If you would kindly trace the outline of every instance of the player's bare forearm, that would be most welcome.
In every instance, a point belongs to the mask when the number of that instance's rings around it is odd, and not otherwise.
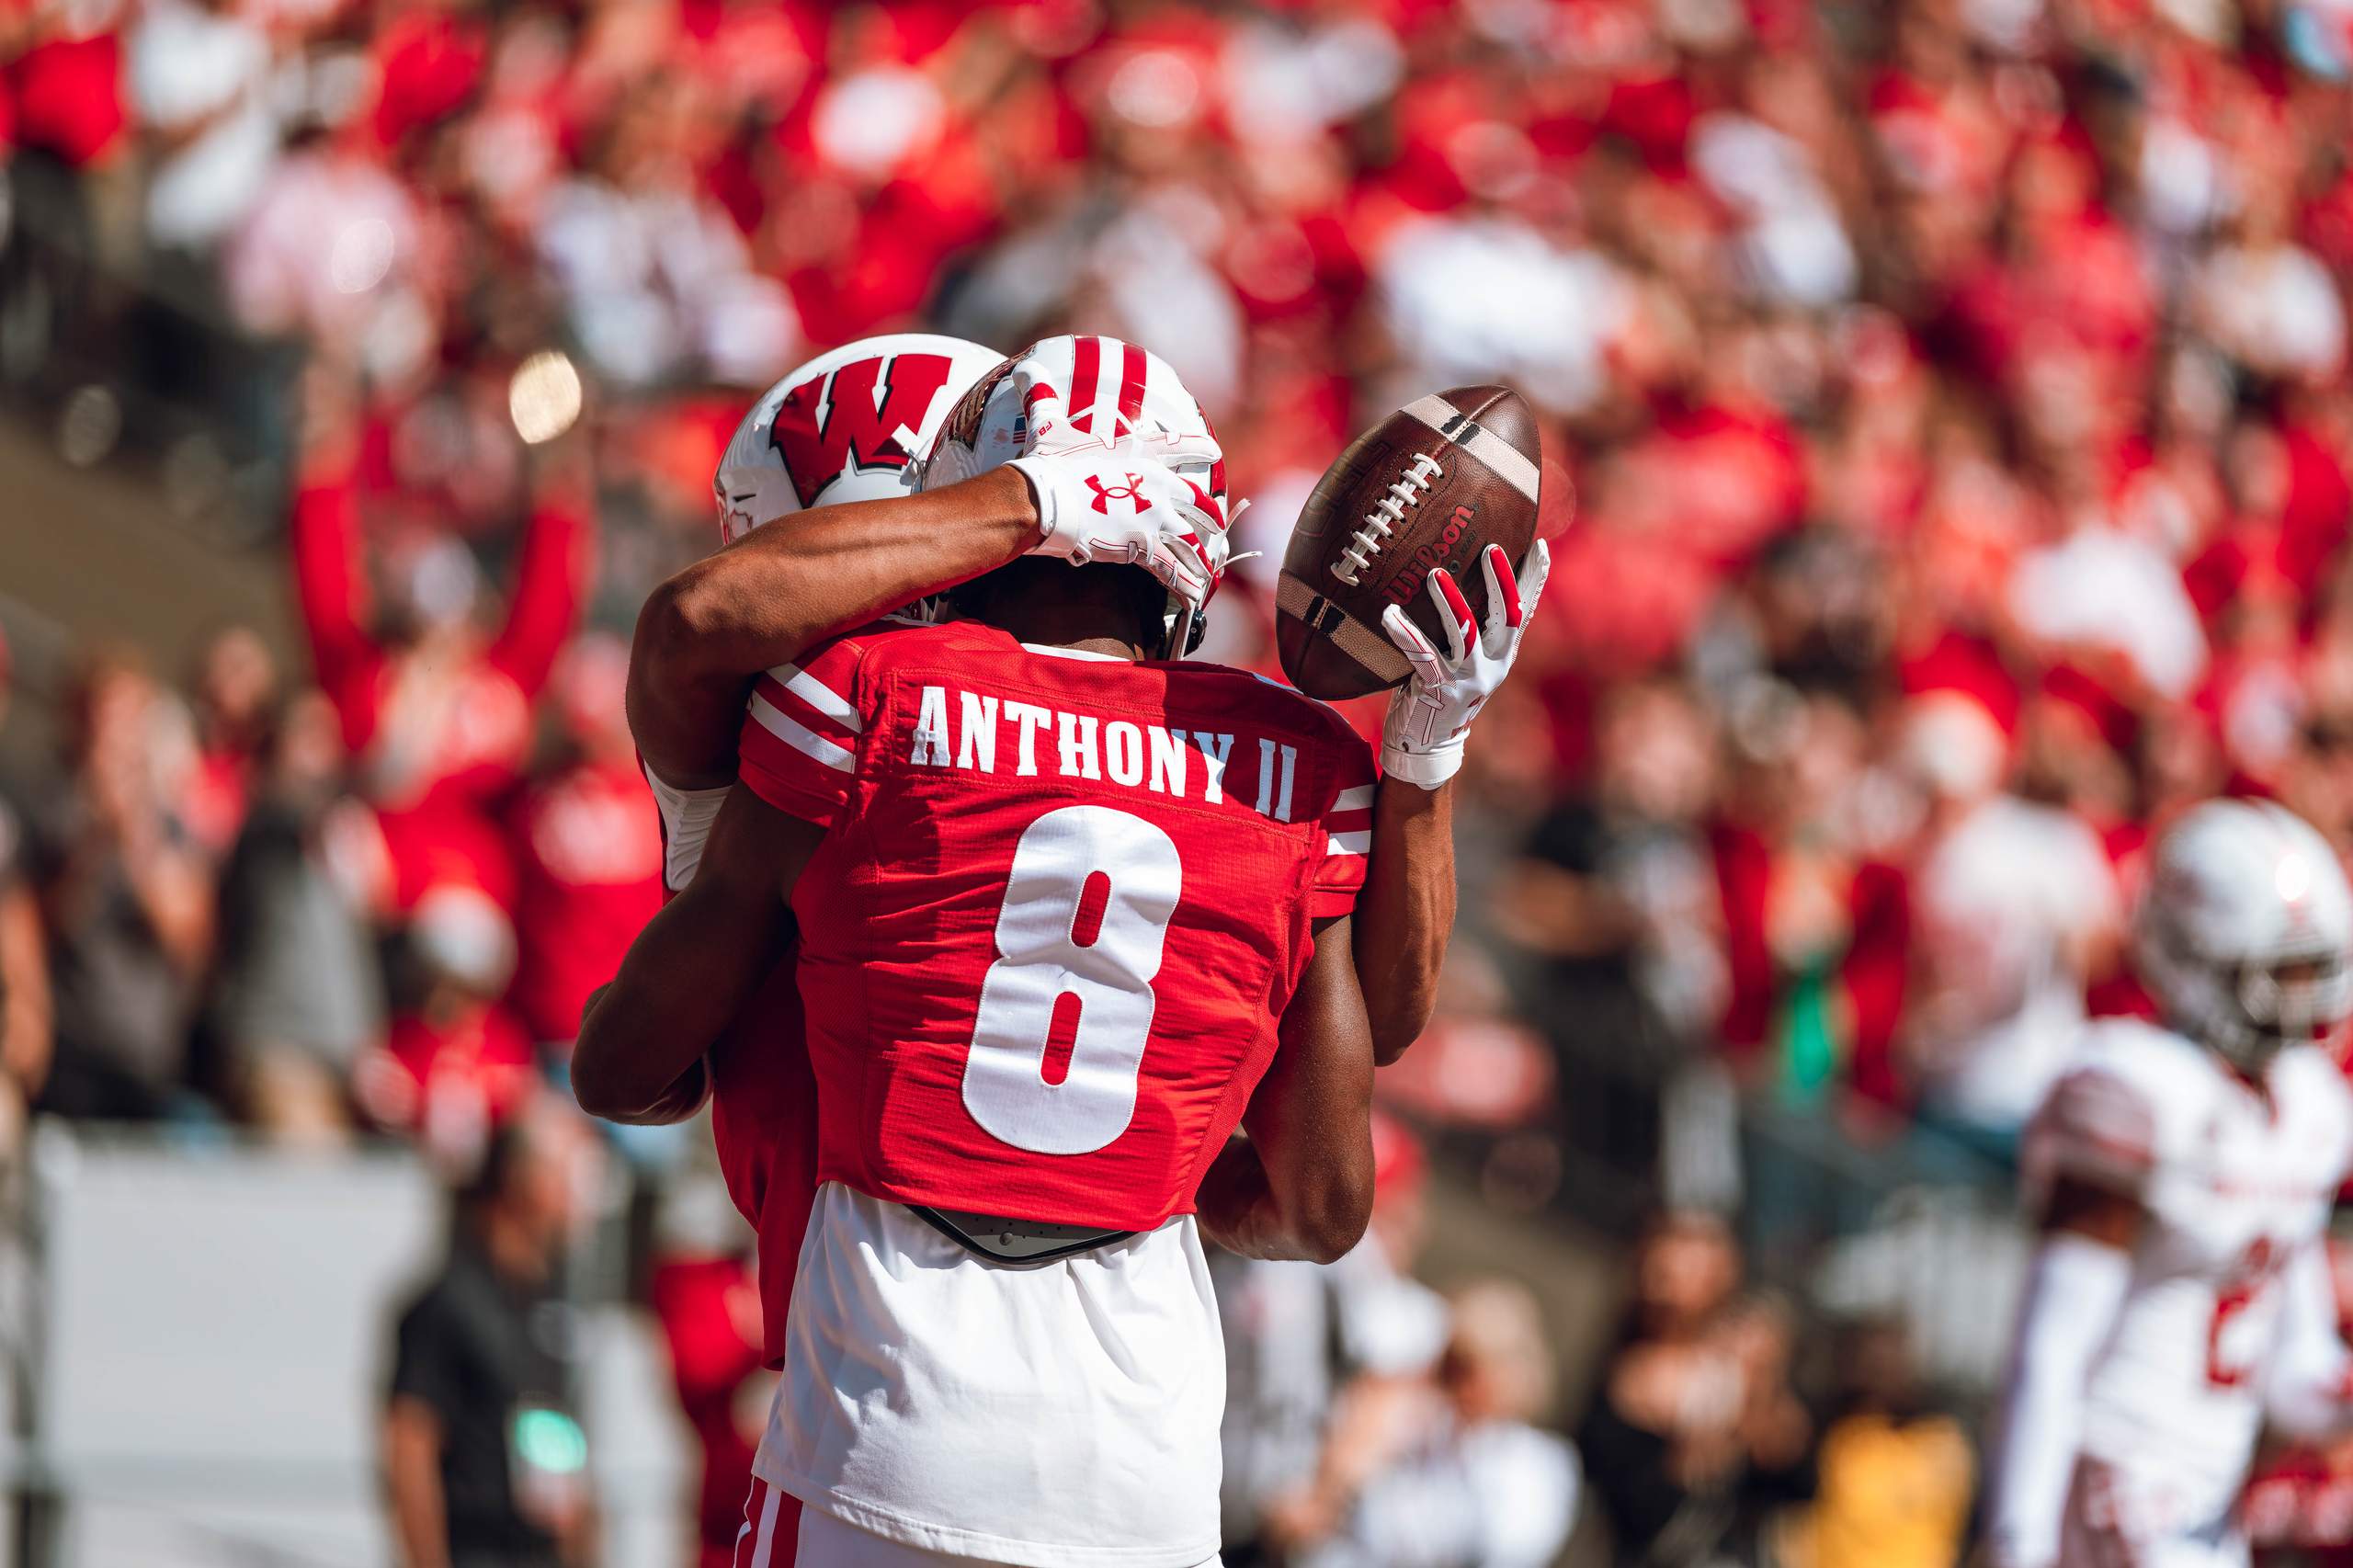
[[[1370,1218],[1373,1190],[1370,1123],[1373,1049],[1352,957],[1349,923],[1345,916],[1318,929],[1316,949],[1280,1021],[1278,1049],[1244,1116],[1249,1142],[1228,1143],[1204,1179],[1196,1205],[1211,1240],[1246,1256],[1331,1262],[1357,1244]]]
[[[1414,1043],[1428,1022],[1456,913],[1457,892],[1451,821],[1454,786],[1450,780],[1432,790],[1389,777],[1378,788],[1366,884],[1358,894],[1354,920],[1354,958],[1370,1028],[1375,1061],[1384,1066],[1395,1061]]]
[[[1236,1135],[1221,1150],[1205,1177],[1197,1197],[1197,1211],[1203,1234],[1219,1246],[1242,1256],[1274,1261],[1309,1261],[1312,1255],[1290,1233],[1254,1144],[1246,1137]]]
[[[572,1063],[573,1089],[583,1109],[609,1120],[644,1120],[733,1020],[765,975],[779,961],[793,927],[782,893],[814,847],[819,829],[770,808],[739,785],[722,805],[695,880],[652,919],[631,945],[613,982],[593,999],[584,1017]]]
[[[656,1111],[671,1085],[692,1068],[767,968],[779,959],[790,926],[781,907],[764,920],[735,905],[695,898],[692,885],[651,920],[626,955],[615,980],[596,997],[585,1013],[572,1063],[572,1084],[580,1107],[591,1114],[620,1123],[664,1119]]]
[[[656,775],[680,788],[716,788],[735,777],[735,744],[750,682],[758,673],[796,658],[819,641],[1012,561],[1038,541],[1040,517],[1028,481],[1016,469],[1001,468],[958,484],[912,495],[827,506],[775,519],[665,581],[648,599],[638,619],[629,674],[627,711],[640,750]]]

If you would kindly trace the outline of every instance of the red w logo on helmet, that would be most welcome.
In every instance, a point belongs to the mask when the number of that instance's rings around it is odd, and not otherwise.
[[[912,457],[894,438],[899,428],[919,429],[931,403],[946,384],[952,365],[947,357],[925,352],[856,360],[833,371],[829,392],[822,375],[791,389],[779,407],[771,428],[771,440],[792,480],[802,507],[813,506],[819,493],[847,471],[904,468]]]

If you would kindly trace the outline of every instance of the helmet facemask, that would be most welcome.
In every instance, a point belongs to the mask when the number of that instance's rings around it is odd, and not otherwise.
[[[2324,1040],[2353,1012],[2353,975],[2341,954],[2318,949],[2287,951],[2230,962],[2194,952],[2183,933],[2156,918],[2143,924],[2139,965],[2171,1024],[2211,1049],[2244,1074],[2260,1078],[2282,1050]]]
[[[2353,895],[2333,846],[2305,821],[2275,802],[2224,797],[2192,806],[2165,830],[2154,846],[2134,932],[2140,974],[2171,1024],[2249,1075],[2261,1076],[2283,1050],[2324,1040],[2352,1016]]]
[[[2347,1017],[2348,997],[2353,997],[2353,980],[2341,955],[2316,951],[2282,957],[2269,964],[2245,964],[2237,971],[2232,991],[2243,1026],[2251,1033],[2265,1062],[2290,1045],[2315,1042],[2325,1039]]]

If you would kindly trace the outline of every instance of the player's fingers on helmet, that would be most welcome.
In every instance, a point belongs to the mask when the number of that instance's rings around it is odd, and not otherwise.
[[[1384,610],[1381,622],[1384,632],[1404,655],[1423,685],[1441,684],[1445,677],[1444,663],[1436,648],[1399,606],[1392,605]]]
[[[1434,569],[1428,574],[1428,593],[1436,606],[1449,642],[1451,662],[1459,665],[1466,659],[1475,636],[1475,620],[1467,600],[1450,574],[1443,569]]]
[[[1147,448],[1154,459],[1173,468],[1185,465],[1211,466],[1223,460],[1222,447],[1214,437],[1200,432],[1182,433],[1168,431],[1165,427],[1154,425]]]
[[[1197,608],[1207,600],[1211,575],[1202,562],[1184,543],[1164,540],[1154,549],[1147,564],[1165,587]]]
[[[1224,529],[1213,511],[1198,506],[1188,498],[1170,502],[1168,515],[1172,521],[1163,531],[1181,540],[1206,559],[1213,557],[1221,562],[1231,551]]]
[[[1073,369],[1070,339],[1049,339],[1037,345],[1015,361],[1010,376],[1029,424],[1028,449],[1034,453],[1049,454],[1088,443],[1070,430],[1065,398]]]

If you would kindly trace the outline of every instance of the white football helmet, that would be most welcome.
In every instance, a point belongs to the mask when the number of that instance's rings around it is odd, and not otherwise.
[[[2133,937],[2140,973],[2172,1024],[2245,1071],[2259,1074],[2285,1046],[2322,1039],[2353,1013],[2353,971],[2347,961],[2353,944],[2353,893],[2333,847],[2311,824],[2276,802],[2233,799],[2206,801],[2176,819],[2155,844]]]
[[[961,339],[927,334],[894,334],[858,339],[800,365],[771,386],[744,416],[729,443],[712,483],[723,544],[779,516],[821,506],[905,494],[915,487],[914,456],[926,449],[946,416],[975,382],[1004,361],[997,351]]]
[[[1188,508],[1200,522],[1183,530],[1184,545],[1199,559],[1200,571],[1192,586],[1169,584],[1167,653],[1185,653],[1200,640],[1203,609],[1222,579],[1231,551],[1223,453],[1206,414],[1166,361],[1137,346],[1094,334],[1042,339],[996,365],[969,389],[938,429],[923,460],[919,484],[926,489],[955,483],[1017,459],[1134,452],[1163,467],[1193,494]]]

